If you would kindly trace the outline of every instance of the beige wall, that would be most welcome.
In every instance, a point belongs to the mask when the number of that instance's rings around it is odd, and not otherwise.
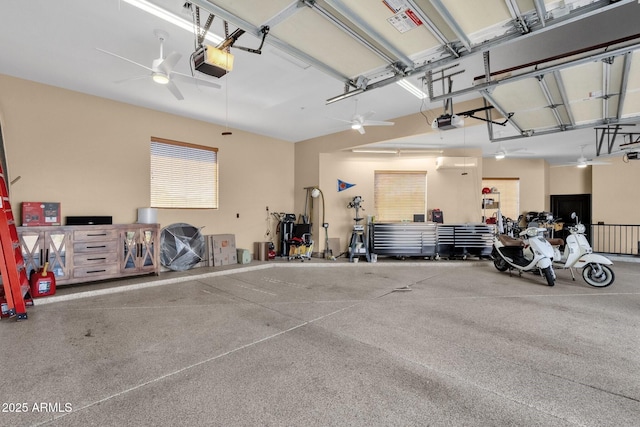
[[[550,195],[556,195],[581,194],[592,194],[592,167],[580,168],[568,166],[570,167],[549,167]]]
[[[640,193],[639,189],[640,177],[640,161],[636,160],[625,163],[620,156],[609,160],[614,164],[607,166],[592,166],[592,172],[593,176],[592,185],[593,190],[592,199],[593,208],[592,213],[592,222],[596,223],[601,221],[607,224],[640,224]]]
[[[9,180],[20,178],[10,189],[11,201],[15,211],[19,213],[19,203],[25,201],[54,201],[62,203],[62,215],[112,215],[115,223],[131,223],[137,221],[137,207],[149,207],[149,140],[153,136],[219,148],[220,208],[216,210],[161,209],[157,215],[162,226],[177,222],[184,222],[203,228],[204,234],[234,233],[239,247],[245,247],[253,251],[253,241],[265,241],[267,206],[274,212],[293,210],[294,192],[293,175],[294,147],[292,143],[234,130],[232,136],[221,137],[222,127],[109,100],[0,75],[0,116],[9,168]]]
[[[479,168],[466,168],[467,175],[462,175],[462,170],[435,170],[436,158],[414,155],[393,156],[376,154],[359,154],[348,152],[320,153],[320,176],[319,183],[325,198],[325,210],[326,220],[329,224],[329,238],[340,237],[343,248],[347,246],[354,222],[355,210],[346,207],[354,196],[361,196],[364,201],[362,205],[365,210],[360,212],[360,217],[375,216],[374,197],[374,174],[376,170],[411,171],[427,171],[427,209],[439,208],[443,211],[445,224],[481,222],[481,173]],[[337,192],[337,178],[356,185],[341,192]],[[318,211],[312,213],[318,224],[322,222],[319,203],[316,203]],[[324,250],[324,244],[316,236],[317,249]],[[467,155],[479,155],[478,151],[468,150]]]

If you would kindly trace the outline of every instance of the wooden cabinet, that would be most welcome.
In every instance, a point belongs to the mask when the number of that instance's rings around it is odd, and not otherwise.
[[[118,278],[127,276],[159,273],[159,224],[154,224],[106,225],[43,227],[18,227],[23,256],[28,272],[37,269],[49,260],[49,268],[56,276],[57,285],[76,283]]]

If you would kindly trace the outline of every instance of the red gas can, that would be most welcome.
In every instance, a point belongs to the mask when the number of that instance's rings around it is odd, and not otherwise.
[[[30,291],[31,297],[35,298],[47,296],[55,294],[56,286],[54,273],[50,271],[47,271],[48,267],[48,263],[44,263],[46,264],[38,271],[31,274],[30,281]]]

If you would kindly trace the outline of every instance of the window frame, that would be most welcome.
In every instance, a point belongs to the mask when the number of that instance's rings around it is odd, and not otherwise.
[[[150,206],[154,208],[169,209],[219,209],[219,165],[218,148],[155,137],[150,137],[150,157]],[[164,160],[168,163],[163,164],[159,154],[154,153],[154,147],[163,150],[163,145],[167,155],[166,157],[173,160]],[[175,164],[181,161],[185,163],[182,174],[176,174]],[[211,187],[205,185],[210,178]],[[196,176],[192,175],[198,171],[202,172]],[[170,194],[162,196],[163,191]],[[210,164],[213,169],[206,169]],[[185,192],[185,188],[191,190]]]
[[[376,222],[413,222],[415,214],[424,215],[425,221],[427,217],[427,178],[428,174],[426,170],[374,170],[374,207],[376,218]],[[405,209],[401,209],[397,203],[395,207],[380,207],[380,203],[386,203],[379,197],[388,197],[379,193],[380,187],[378,179],[380,174],[391,175],[419,175],[425,181],[419,185],[424,185],[423,200],[417,200],[413,207],[408,204]],[[418,203],[422,205],[419,210],[415,208]],[[390,189],[393,184],[387,184]],[[397,194],[397,189],[392,192]],[[393,199],[392,195],[389,199]]]

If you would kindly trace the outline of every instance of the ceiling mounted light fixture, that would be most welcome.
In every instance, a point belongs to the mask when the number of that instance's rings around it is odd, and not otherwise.
[[[194,24],[191,22],[160,7],[146,0],[122,0],[125,2],[139,9],[187,31],[193,34],[194,28]],[[205,37],[205,38],[213,43],[218,44],[222,42],[223,38],[215,35],[215,34],[208,32]]]
[[[398,154],[399,150],[383,149],[352,149],[351,151],[354,153],[362,153],[381,154]]]
[[[165,73],[159,72],[153,72],[152,77],[153,81],[159,84],[165,85],[169,83],[169,78]]]
[[[504,159],[506,156],[506,154],[504,150],[500,150],[495,153],[495,159],[500,160],[500,159]]]
[[[428,95],[409,82],[404,79],[396,82],[397,84],[415,96],[420,99],[425,99],[429,96]]]

